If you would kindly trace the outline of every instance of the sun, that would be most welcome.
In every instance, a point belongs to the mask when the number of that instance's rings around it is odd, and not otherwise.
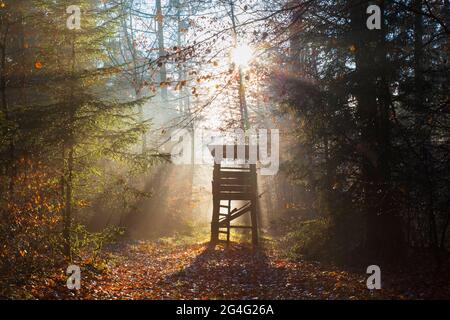
[[[231,59],[233,63],[241,67],[245,67],[248,65],[251,60],[253,56],[253,50],[250,46],[246,44],[242,44],[232,49],[231,54]]]

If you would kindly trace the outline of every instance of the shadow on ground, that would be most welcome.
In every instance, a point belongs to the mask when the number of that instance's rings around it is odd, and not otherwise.
[[[287,281],[285,274],[285,269],[274,267],[270,260],[262,250],[254,250],[249,246],[233,243],[229,246],[216,246],[215,248],[208,246],[200,253],[190,265],[177,272],[171,273],[161,280],[161,285],[176,284],[183,294],[185,298],[226,299],[253,299],[276,298],[276,292],[281,287],[285,288]]]

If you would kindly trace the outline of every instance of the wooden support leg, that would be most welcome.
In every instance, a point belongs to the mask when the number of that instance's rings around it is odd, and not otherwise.
[[[214,201],[213,199],[213,212],[211,226],[211,244],[213,245],[217,244],[217,243],[219,239],[219,224],[218,226],[219,218],[219,209],[220,201],[215,199]]]
[[[258,246],[258,228],[257,215],[258,217],[257,208],[258,208],[257,203],[258,198],[257,193],[256,167],[256,165],[252,164],[250,166],[250,170],[252,173],[252,181],[253,193],[254,195],[251,201],[251,212],[252,236],[252,243],[255,248]]]
[[[230,219],[227,223],[227,245],[229,245],[230,241]],[[228,200],[228,218],[230,218],[231,214],[231,200]]]
[[[219,237],[219,223],[220,203],[220,199],[218,193],[218,185],[220,168],[220,164],[215,164],[214,166],[212,186],[213,192],[213,209],[211,225],[211,237],[210,244],[214,246],[214,245],[218,243]]]
[[[252,233],[252,241],[253,247],[257,247],[258,245],[258,235],[257,216],[256,205],[255,200],[252,200],[251,211],[251,215]]]

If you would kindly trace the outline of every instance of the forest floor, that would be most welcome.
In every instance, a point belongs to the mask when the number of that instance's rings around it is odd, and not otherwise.
[[[255,252],[248,245],[233,243],[228,247],[220,245],[213,249],[209,248],[207,242],[197,243],[161,241],[124,241],[109,247],[103,271],[82,269],[81,290],[71,291],[66,288],[66,275],[62,272],[44,280],[32,281],[20,290],[27,293],[27,298],[50,299],[400,299],[409,298],[397,292],[383,289],[371,291],[366,288],[366,273],[359,274],[323,266],[317,262],[291,261],[281,256],[275,246],[271,245]]]
[[[95,264],[95,268],[90,264],[81,264],[81,290],[69,290],[66,286],[67,276],[64,267],[48,276],[37,275],[22,285],[13,285],[7,298],[20,299],[359,299],[421,299],[450,298],[450,284],[447,277],[434,277],[431,271],[417,269],[415,273],[407,272],[388,273],[382,270],[382,290],[368,290],[365,283],[368,276],[363,269],[350,271],[344,268],[306,260],[294,260],[287,258],[277,241],[264,238],[262,248],[256,251],[243,241],[232,242],[229,247],[220,244],[211,250],[204,233],[202,238],[171,237],[153,241],[122,240],[105,248],[101,258]]]

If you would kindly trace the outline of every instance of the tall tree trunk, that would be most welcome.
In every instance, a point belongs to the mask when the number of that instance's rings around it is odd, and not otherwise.
[[[248,111],[246,101],[245,91],[244,78],[243,70],[242,66],[238,66],[239,68],[239,106],[241,118],[241,128],[245,130],[249,127]],[[235,7],[234,0],[229,0],[230,6],[230,13],[232,21],[233,38],[234,42],[234,47],[237,47],[238,43],[238,38],[236,22],[235,11]]]
[[[158,48],[159,48],[158,55],[159,60],[160,64],[160,82],[162,83],[161,88],[161,97],[163,102],[167,104],[168,98],[168,92],[166,83],[167,79],[166,61],[165,60],[166,54],[164,44],[164,28],[163,24],[164,20],[163,12],[162,11],[161,0],[156,0],[156,12],[157,26]]]
[[[145,71],[141,69],[140,63],[138,60],[138,53],[136,48],[135,35],[133,24],[133,8],[134,0],[129,3],[121,1],[121,17],[120,21],[123,34],[126,41],[123,45],[124,49],[122,52],[122,57],[125,63],[131,62],[131,84],[134,88],[135,92],[135,98],[138,100],[142,98],[142,91]],[[138,105],[139,120],[141,124],[145,121],[145,116],[143,106]],[[142,133],[142,138],[141,153],[144,153],[147,147],[147,137],[146,133]],[[128,53],[131,57],[131,61],[129,61]]]
[[[366,16],[367,3],[363,3],[359,0],[352,0],[350,4],[351,31],[352,41],[351,45],[355,54],[355,62],[356,66],[354,92],[357,102],[357,115],[361,138],[358,148],[360,153],[362,178],[362,182],[364,186],[364,207],[366,218],[366,253],[372,257],[389,259],[395,258],[398,251],[396,240],[400,233],[399,224],[391,207],[390,194],[389,144],[389,126],[386,109],[389,102],[385,98],[390,95],[384,90],[379,90],[380,80],[384,78],[386,71],[377,67],[384,62],[386,58],[384,32],[380,30],[367,30],[366,25]],[[382,0],[378,4],[382,8]],[[383,24],[382,29],[387,27]]]
[[[68,149],[67,162],[67,168],[65,174],[65,204],[64,227],[63,235],[65,242],[65,254],[68,259],[72,260],[71,234],[73,214],[73,181],[74,159],[74,150],[75,146],[74,129],[76,110],[76,105],[73,105],[74,95],[73,91],[71,91],[69,97],[68,103],[69,113],[69,125],[68,132],[65,143]],[[71,38],[71,81],[75,82],[76,54],[76,36],[74,32]]]
[[[8,130],[7,134],[8,138],[8,161],[6,167],[7,174],[9,177],[8,191],[11,197],[14,191],[14,183],[16,167],[15,162],[15,156],[14,133],[12,128],[10,128],[10,112],[8,104],[7,95],[6,88],[7,90],[7,66],[6,53],[10,27],[10,21],[4,21],[7,17],[1,17],[1,24],[4,29],[4,33],[1,40],[0,47],[0,92],[1,98],[0,98],[2,110],[7,126]]]
[[[428,116],[428,111],[424,103],[425,89],[423,37],[424,33],[423,16],[422,10],[423,4],[423,0],[414,0],[413,5],[414,13],[414,89],[415,93],[414,98],[414,107],[416,114],[416,130],[424,135],[423,140],[422,153],[422,162],[427,198],[427,212],[428,218],[429,240],[431,247],[437,248],[438,244],[438,239],[436,221],[434,210],[434,194],[433,163],[431,155],[431,139],[429,130],[425,126]]]

